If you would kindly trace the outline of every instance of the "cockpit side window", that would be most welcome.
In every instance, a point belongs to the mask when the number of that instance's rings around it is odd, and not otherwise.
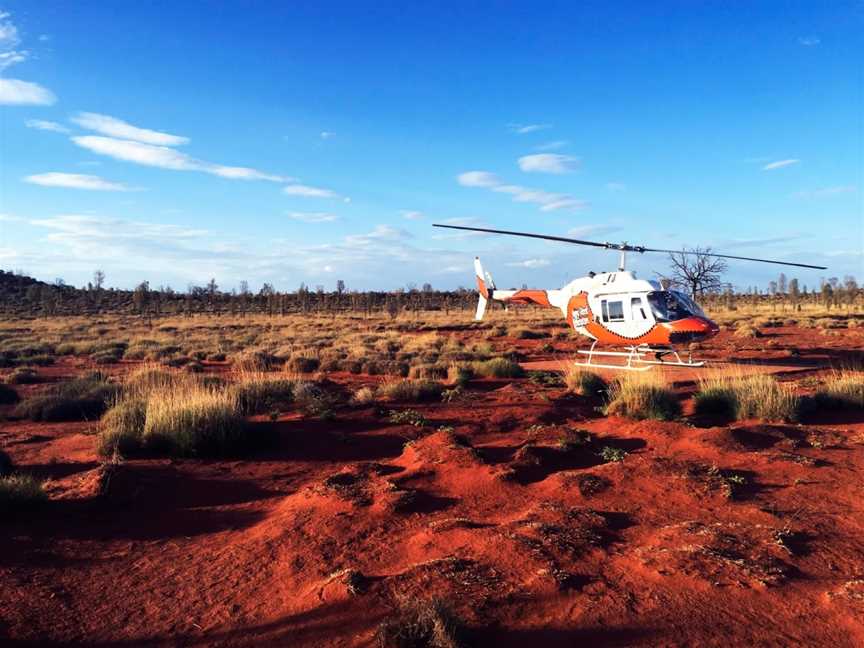
[[[644,304],[641,297],[631,297],[631,319],[634,321],[642,321],[647,319],[647,316]]]
[[[701,314],[701,310],[694,304],[692,309],[688,306],[686,302],[678,297],[674,291],[656,291],[647,294],[647,299],[655,318],[659,322],[670,322],[686,318],[696,314]],[[693,310],[699,311],[694,314]]]

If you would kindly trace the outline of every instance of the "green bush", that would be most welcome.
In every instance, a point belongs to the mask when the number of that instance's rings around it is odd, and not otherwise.
[[[701,416],[710,415],[734,420],[738,417],[739,405],[738,399],[734,389],[722,386],[710,386],[702,389],[694,395],[694,413]]]

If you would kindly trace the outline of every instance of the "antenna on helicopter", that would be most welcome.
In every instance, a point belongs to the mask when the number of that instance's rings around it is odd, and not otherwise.
[[[599,242],[582,240],[555,236],[494,229],[438,224],[432,224],[436,227],[488,233],[502,234],[562,242],[619,251],[621,253],[619,266],[619,270],[624,270],[626,252],[636,252],[641,254],[646,252],[695,255],[700,253],[681,250],[660,249],[629,245],[625,242],[619,243]],[[789,266],[824,270],[828,267],[799,263],[714,253],[707,253],[707,256],[731,259],[750,261]]]

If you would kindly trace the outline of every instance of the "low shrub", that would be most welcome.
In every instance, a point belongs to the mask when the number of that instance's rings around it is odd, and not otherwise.
[[[431,381],[402,380],[383,383],[378,390],[379,395],[394,401],[415,402],[438,399],[442,394],[444,387],[439,383]]]
[[[367,405],[373,403],[375,400],[375,391],[369,387],[364,387],[357,390],[352,397],[353,402],[359,405]]]
[[[43,488],[42,482],[29,475],[21,474],[13,474],[0,478],[0,513],[25,511],[40,507],[47,502],[47,496]]]
[[[447,374],[447,381],[450,383],[459,387],[465,387],[473,377],[474,373],[469,365],[452,364],[448,367]]]
[[[504,378],[515,378],[522,377],[525,373],[522,367],[516,362],[512,360],[504,358],[495,358],[485,361],[471,363],[471,366],[475,374],[485,377]]]
[[[295,403],[305,414],[327,419],[333,417],[333,409],[337,403],[337,399],[335,395],[328,392],[316,383],[299,381],[295,383],[293,395]]]
[[[741,324],[735,330],[734,337],[741,339],[750,339],[762,337],[764,336],[758,329],[751,325],[747,324]]]
[[[550,336],[549,332],[525,328],[520,328],[513,332],[513,337],[517,339],[539,339],[546,338]]]
[[[681,406],[676,396],[664,383],[662,377],[654,374],[627,374],[620,377],[609,386],[609,404],[605,407],[606,414],[623,416],[635,419],[673,420],[681,415]]]
[[[15,410],[15,414],[36,421],[50,421],[48,422],[97,419],[106,410],[109,403],[116,398],[120,387],[107,381],[102,375],[96,375],[77,378],[50,388],[47,392],[33,397],[19,404]]]

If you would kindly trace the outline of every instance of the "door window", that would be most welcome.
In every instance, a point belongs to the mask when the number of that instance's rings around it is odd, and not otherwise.
[[[609,301],[608,304],[604,301],[604,321],[613,322],[617,322],[624,321],[624,309],[622,301]]]
[[[631,297],[631,319],[634,321],[642,321],[648,318],[647,317],[643,302],[641,297]]]

